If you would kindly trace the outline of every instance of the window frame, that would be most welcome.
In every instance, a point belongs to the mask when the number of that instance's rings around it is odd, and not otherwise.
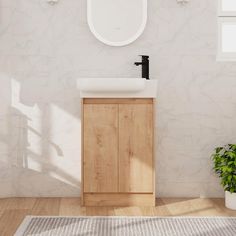
[[[217,55],[217,60],[220,61],[236,61],[236,52],[223,52],[222,47],[222,27],[224,23],[231,23],[235,25],[236,25],[236,17],[218,17],[218,38]]]
[[[218,0],[218,6],[217,25],[218,31],[217,38],[218,36],[217,45],[217,53],[216,60],[219,61],[236,61],[236,52],[231,52],[233,53],[227,52],[223,52],[222,49],[222,27],[224,22],[226,22],[231,23],[236,25],[236,10],[234,11],[223,11],[221,5],[222,7],[222,2],[225,0]]]
[[[236,17],[236,10],[234,11],[223,11],[222,7],[221,7],[224,0],[218,0],[218,17],[227,17],[229,16]]]

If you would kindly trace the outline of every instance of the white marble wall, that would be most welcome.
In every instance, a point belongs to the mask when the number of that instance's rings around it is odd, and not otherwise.
[[[147,28],[138,41],[126,47],[116,48],[106,46],[96,40],[90,32],[86,22],[86,0],[60,0],[58,5],[51,6],[44,0],[0,0],[0,166],[0,197],[11,196],[79,196],[80,190],[80,100],[74,83],[77,77],[103,76],[108,77],[139,76],[140,72],[133,64],[139,54],[145,53],[150,55],[151,67],[151,78],[159,80],[159,87],[157,125],[157,195],[170,197],[208,196],[217,197],[222,196],[222,190],[217,179],[212,172],[210,156],[214,147],[236,141],[236,63],[216,62],[216,0],[192,0],[184,7],[177,4],[175,0],[149,0],[149,18]]]

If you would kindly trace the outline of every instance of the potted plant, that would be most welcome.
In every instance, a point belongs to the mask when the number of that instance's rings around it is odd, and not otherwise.
[[[215,150],[214,154],[212,155],[214,163],[214,170],[216,173],[221,179],[221,184],[224,188],[225,192],[225,203],[226,207],[231,209],[236,210],[236,144],[229,144],[224,147],[217,147]]]

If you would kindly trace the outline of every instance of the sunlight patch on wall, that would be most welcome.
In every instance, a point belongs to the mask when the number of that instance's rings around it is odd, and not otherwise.
[[[1,158],[0,159],[0,163],[4,163],[4,167],[5,169],[5,165],[12,165],[9,161],[8,156],[9,148],[8,150],[9,139],[8,132],[9,134],[8,119],[8,110],[10,103],[11,86],[10,82],[9,75],[8,75],[4,73],[0,73],[0,100],[1,98],[0,107],[0,154]]]
[[[20,100],[21,86],[19,82],[12,78],[11,83],[11,109],[10,113],[11,117],[10,128],[11,137],[12,159],[15,165],[19,167],[27,168],[39,171],[41,170],[39,162],[40,162],[42,152],[41,143],[41,111],[37,105],[32,106],[32,107],[24,105]]]
[[[55,167],[55,170],[50,171],[50,176],[51,176],[74,186],[78,185],[80,178],[81,173],[80,168],[81,132],[81,124],[80,119],[69,113],[55,104],[50,104],[50,119],[49,123],[50,131],[50,160],[51,164]]]

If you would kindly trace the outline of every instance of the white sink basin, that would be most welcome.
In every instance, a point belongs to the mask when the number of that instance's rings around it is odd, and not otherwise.
[[[146,80],[142,78],[83,78],[77,80],[77,85],[80,91],[85,92],[91,92],[95,93],[106,92],[110,93],[111,92],[127,92],[131,93],[134,92],[138,92],[144,90],[146,86]]]
[[[140,78],[81,78],[77,80],[77,87],[80,92],[80,97],[83,98],[157,98],[157,80],[153,79],[154,80],[147,80]]]

